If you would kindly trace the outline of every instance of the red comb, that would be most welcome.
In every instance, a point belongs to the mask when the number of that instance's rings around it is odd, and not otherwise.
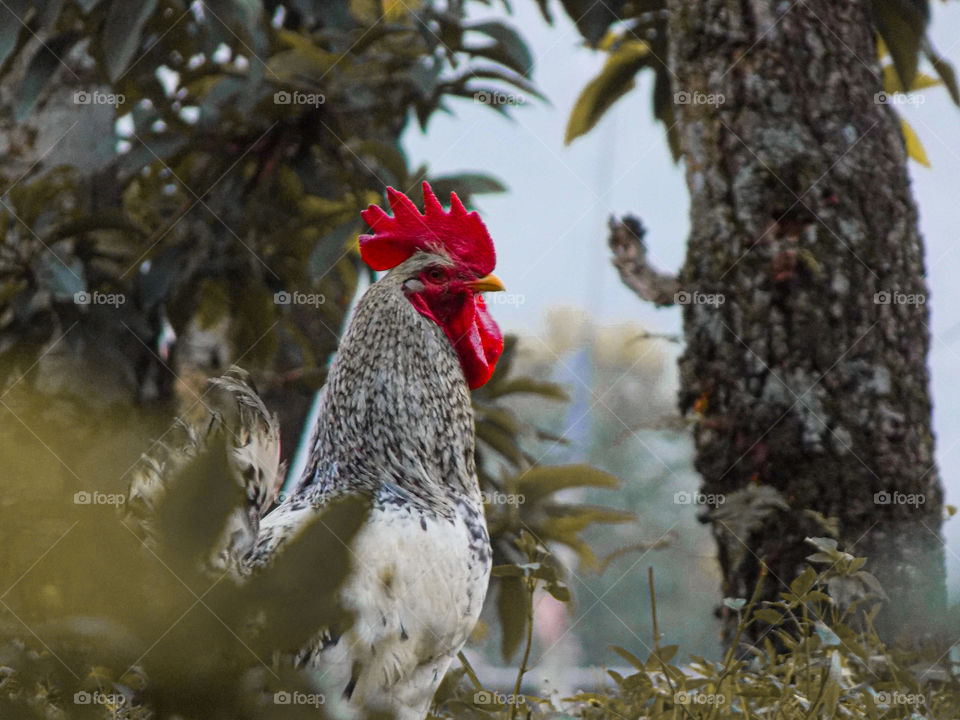
[[[414,203],[405,195],[390,187],[386,191],[393,216],[388,215],[381,207],[372,204],[360,214],[374,232],[369,235],[361,235],[359,239],[361,258],[374,270],[388,270],[402,263],[418,250],[429,251],[440,250],[480,277],[489,274],[495,266],[495,254],[492,239],[476,211],[467,212],[457,195],[451,191],[450,211],[444,211],[428,183],[423,181],[422,187],[426,210],[422,215]]]

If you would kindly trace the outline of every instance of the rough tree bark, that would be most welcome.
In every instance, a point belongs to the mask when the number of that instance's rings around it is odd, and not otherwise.
[[[839,518],[841,548],[867,557],[891,599],[879,618],[884,635],[916,640],[931,634],[930,614],[945,603],[941,487],[933,456],[927,359],[929,335],[922,245],[906,169],[906,154],[894,108],[874,100],[881,87],[869,1],[668,0],[670,61],[678,104],[687,182],[691,196],[691,231],[680,285],[688,302],[683,309],[686,349],[680,361],[682,410],[704,413],[695,430],[696,463],[706,494],[727,494],[751,484],[772,485],[788,500],[790,512],[775,512],[745,538],[713,521],[726,596],[748,597],[757,583],[761,559],[769,566],[768,597],[774,597],[801,570],[811,549],[803,538],[826,534],[804,509]],[[702,302],[707,294],[724,296],[724,304]]]

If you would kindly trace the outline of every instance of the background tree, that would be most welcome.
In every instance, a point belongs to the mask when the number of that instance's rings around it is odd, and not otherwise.
[[[915,135],[896,115],[890,97],[938,82],[918,72],[918,57],[924,55],[956,101],[960,101],[953,71],[924,38],[929,9],[923,2],[778,3],[622,2],[579,16],[580,3],[564,3],[587,39],[610,52],[605,69],[584,91],[569,120],[568,141],[588,130],[644,68],[654,73],[654,112],[664,123],[672,150],[684,159],[691,196],[691,228],[686,261],[678,279],[647,265],[642,226],[635,219],[613,224],[611,247],[624,280],[644,298],[662,305],[683,303],[686,349],[680,361],[680,408],[693,419],[697,466],[706,495],[724,495],[728,502],[704,513],[717,541],[725,596],[748,598],[766,564],[772,577],[767,597],[775,597],[804,567],[804,537],[826,533],[873,561],[871,566],[893,600],[879,619],[889,636],[932,637],[931,616],[945,609],[941,490],[933,455],[927,363],[929,338],[922,244],[906,171],[907,153],[926,162]],[[737,621],[726,607],[728,640]]]

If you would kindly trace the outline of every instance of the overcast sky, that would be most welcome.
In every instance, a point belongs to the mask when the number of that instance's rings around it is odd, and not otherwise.
[[[425,136],[414,125],[403,140],[413,165],[425,161],[434,175],[466,170],[489,172],[506,183],[509,194],[477,197],[479,207],[497,245],[499,274],[518,304],[494,306],[495,317],[506,331],[532,332],[540,329],[544,310],[555,305],[574,305],[585,309],[604,324],[632,319],[652,331],[680,332],[679,309],[655,309],[624,289],[610,263],[606,242],[606,217],[629,212],[639,215],[649,229],[647,240],[654,262],[666,271],[680,269],[688,227],[688,197],[681,168],[671,162],[661,126],[654,122],[650,108],[651,80],[645,73],[637,89],[619,101],[594,130],[568,147],[562,146],[566,121],[577,94],[602,66],[603,56],[582,47],[577,31],[555,4],[556,26],[544,24],[533,2],[514,2],[515,13],[511,21],[527,39],[535,59],[534,81],[552,102],[549,106],[532,99],[515,110],[513,121],[502,118],[475,101],[456,102],[453,116],[435,115]],[[922,103],[899,107],[916,130],[932,163],[930,170],[911,162],[910,170],[927,250],[933,342],[931,356],[937,453],[949,503],[960,505],[960,284],[953,276],[960,268],[958,240],[960,222],[960,113],[942,87],[926,90]],[[960,3],[933,3],[932,38],[940,53],[960,67]],[[945,525],[952,586],[960,582],[960,516]]]

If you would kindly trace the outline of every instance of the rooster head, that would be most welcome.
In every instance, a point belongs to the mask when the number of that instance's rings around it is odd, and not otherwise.
[[[504,290],[503,283],[492,273],[496,260],[492,239],[476,212],[467,212],[457,195],[451,192],[450,211],[444,210],[428,184],[423,182],[425,210],[422,215],[411,200],[391,187],[386,188],[392,216],[373,204],[360,214],[374,232],[359,238],[361,257],[374,270],[390,270],[419,252],[431,257],[403,285],[406,295],[417,311],[443,328],[458,356],[468,384],[472,390],[488,382],[503,348],[502,335],[486,307],[482,292]]]

